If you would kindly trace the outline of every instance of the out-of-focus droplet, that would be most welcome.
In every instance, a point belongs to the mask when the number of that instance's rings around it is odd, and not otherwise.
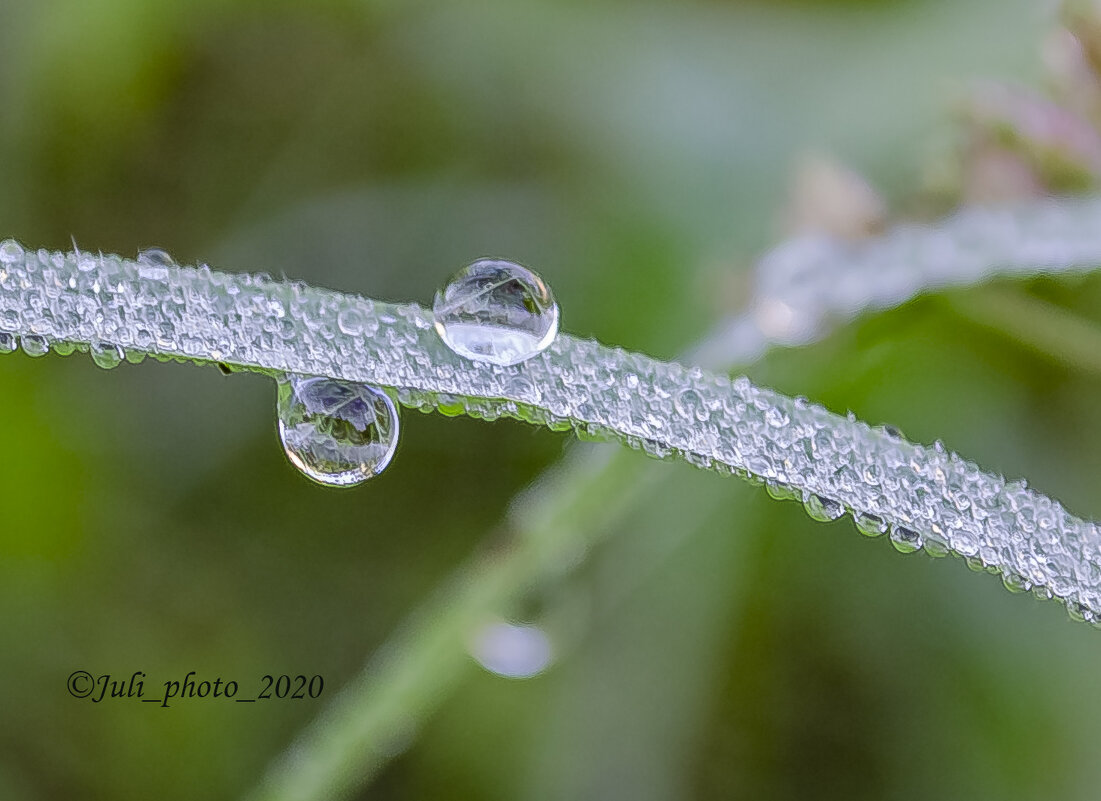
[[[460,270],[445,287],[436,294],[433,310],[437,332],[453,351],[469,359],[505,366],[519,363],[539,354],[551,344],[558,332],[559,310],[550,289],[537,274],[520,265],[499,259],[481,259]]]
[[[487,670],[497,675],[509,678],[531,678],[543,672],[549,665],[554,654],[550,639],[541,628],[531,625],[522,625],[498,621],[484,625],[472,637],[469,647],[472,657]]]

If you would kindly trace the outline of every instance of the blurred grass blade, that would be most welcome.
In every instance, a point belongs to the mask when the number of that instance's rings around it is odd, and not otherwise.
[[[656,465],[643,463],[621,451],[575,449],[560,466],[518,497],[509,516],[507,528],[514,533],[508,547],[463,569],[386,645],[387,660],[373,660],[352,687],[304,732],[296,744],[273,769],[255,796],[262,799],[319,798],[365,783],[386,758],[384,744],[439,704],[456,677],[474,671],[474,663],[467,656],[464,631],[491,616],[502,615],[527,588],[570,565],[619,517],[667,475]],[[780,277],[768,269],[778,259],[775,252],[761,262],[757,273],[770,290],[758,296],[755,311],[770,297],[806,309],[816,301],[817,330],[821,335],[829,324],[859,313],[860,309],[829,307],[829,301],[837,295],[804,293],[798,277],[805,274],[791,260],[794,247],[782,252],[790,268]],[[717,366],[750,362],[770,343],[783,338],[763,331],[752,313],[727,320],[692,356]],[[884,295],[866,300],[871,308],[885,308],[892,296],[898,304],[920,292],[969,281],[942,268],[922,282],[907,282],[908,294],[883,281]],[[848,284],[847,268],[859,273],[877,266],[872,258],[861,261],[841,261],[831,266],[830,280]],[[1000,262],[966,274],[975,280],[1006,272],[1021,272],[1020,264]],[[417,672],[424,681],[419,691],[404,694],[404,705],[395,703],[404,676]],[[494,604],[481,591],[488,586],[501,591]],[[443,623],[460,627],[447,638]],[[906,263],[897,259],[877,265],[883,268]],[[471,612],[459,620],[456,608]],[[423,669],[429,654],[433,670]],[[1089,259],[1083,258],[1079,265],[1088,269]]]

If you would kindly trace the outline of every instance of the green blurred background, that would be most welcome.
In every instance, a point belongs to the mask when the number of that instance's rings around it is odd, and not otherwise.
[[[489,253],[531,264],[554,286],[566,330],[671,359],[744,302],[751,260],[778,239],[795,163],[806,151],[828,153],[861,171],[896,208],[907,208],[954,129],[949,109],[965,81],[982,76],[1041,84],[1040,42],[1051,27],[1050,10],[1031,0],[897,0],[893,2],[316,2],[177,0],[0,0],[0,233],[30,245],[129,253],[151,244],[228,270],[260,270],[385,299],[427,302],[458,266]],[[515,682],[483,672],[458,687],[360,797],[384,799],[1092,799],[1101,791],[1101,633],[1069,622],[1060,606],[1006,593],[996,579],[860,537],[846,521],[824,525],[742,483],[674,465],[570,576],[532,601],[572,613],[583,636],[543,676]],[[0,362],[0,799],[238,798],[321,707],[318,702],[140,704],[76,701],[64,689],[69,673],[147,673],[149,689],[193,670],[255,687],[262,673],[323,674],[330,699],[415,607],[497,528],[512,497],[562,454],[569,437],[516,424],[406,413],[399,453],[387,473],[352,492],[318,488],[295,473],[278,447],[270,380],[153,361],[104,373],[85,358],[31,360],[16,354]],[[1101,518],[1101,414],[1098,376],[973,324],[955,311],[973,292],[947,302],[934,296],[862,322],[812,347],[773,354],[747,369],[752,378],[930,442],[936,438],[990,469],[1026,478],[1082,516]],[[1101,321],[1101,279],[1010,287]]]

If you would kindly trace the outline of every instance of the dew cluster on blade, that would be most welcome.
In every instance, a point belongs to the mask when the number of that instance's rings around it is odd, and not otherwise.
[[[414,304],[391,304],[257,275],[218,272],[205,265],[186,267],[147,251],[136,261],[112,255],[29,251],[11,240],[0,243],[0,353],[18,346],[31,355],[84,349],[104,367],[143,357],[216,364],[281,376],[278,423],[288,456],[306,475],[325,484],[350,486],[386,468],[398,439],[396,399],[405,407],[492,419],[506,416],[577,433],[583,439],[614,439],[660,459],[676,456],[694,465],[765,485],[772,496],[800,501],[813,519],[827,521],[849,513],[863,535],[883,535],[900,551],[958,555],[1038,595],[1059,598],[1075,617],[1096,623],[1101,612],[1101,532],[1096,525],[1068,514],[1059,503],[1021,483],[990,474],[939,445],[915,445],[890,428],[874,428],[854,418],[733,378],[558,333],[558,308],[547,285],[527,268],[497,259],[476,261],[439,293],[433,311]],[[1101,262],[1101,229],[1088,221],[1101,214],[1101,200],[1015,212],[958,215],[930,233],[939,259],[961,260],[961,274],[977,275],[976,242],[990,244],[1003,272],[1075,270]],[[920,229],[890,234],[864,250],[848,245],[828,263],[902,270],[908,248],[926,254]],[[794,295],[783,295],[788,314],[769,317],[778,326],[808,313]],[[1010,234],[1033,237],[1021,260],[1000,239]],[[914,290],[887,283],[881,301]],[[952,275],[940,265],[932,278]],[[849,302],[835,292],[830,303]]]

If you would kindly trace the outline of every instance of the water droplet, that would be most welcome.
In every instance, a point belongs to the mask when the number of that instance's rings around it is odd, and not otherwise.
[[[0,332],[0,353],[11,353],[16,349],[17,345],[15,336],[12,334],[4,332]]]
[[[776,407],[769,407],[765,412],[765,420],[768,425],[779,428],[785,426],[789,421],[789,416],[783,410]]]
[[[437,292],[433,308],[436,329],[443,340],[453,351],[467,358],[503,366],[513,365],[535,356],[547,348],[558,333],[559,309],[549,288],[537,274],[518,264],[496,259],[481,259],[460,270],[444,289]]]
[[[708,421],[710,413],[699,392],[691,388],[686,388],[679,391],[674,398],[674,405],[677,411],[681,416],[701,422]]]
[[[895,549],[902,553],[912,553],[920,549],[923,543],[921,535],[916,531],[907,527],[898,525],[892,525],[890,533],[890,539]]]
[[[482,627],[471,640],[468,651],[488,671],[507,678],[531,678],[544,671],[552,661],[553,651],[550,640],[541,628],[531,625],[520,625],[504,622],[493,622]]]
[[[39,357],[44,355],[49,352],[49,344],[45,337],[34,335],[24,335],[20,337],[21,347],[27,355],[34,357]]]
[[[0,242],[0,263],[7,264],[11,264],[23,260],[24,256],[24,249],[18,242],[10,239]]]
[[[59,341],[52,344],[52,351],[56,354],[62,356],[68,356],[73,354],[77,349],[76,344],[71,342]]]
[[[806,493],[804,497],[804,508],[807,514],[813,519],[820,522],[828,522],[839,518],[844,512],[844,507],[838,501],[813,493]]]
[[[1002,574],[1003,585],[1011,592],[1016,593],[1021,593],[1026,591],[1031,588],[1031,583],[1023,576],[1017,573],[1011,571],[1007,571]]]
[[[887,530],[887,525],[883,518],[877,515],[869,513],[859,513],[854,516],[854,523],[858,531],[863,534],[871,537],[883,535]]]
[[[766,493],[775,500],[801,500],[801,493],[789,485],[777,482],[767,481],[765,483]]]
[[[368,385],[317,377],[289,377],[279,383],[278,398],[279,431],[288,459],[304,474],[318,483],[333,486],[354,486],[383,471],[391,460],[396,449],[399,431],[398,411],[386,392]]]
[[[92,343],[90,347],[91,358],[96,365],[104,369],[111,369],[118,366],[122,362],[125,357],[123,350],[117,345],[98,341]]]
[[[149,266],[160,267],[170,267],[175,266],[175,261],[171,255],[161,248],[153,247],[139,251],[137,257],[137,261]]]
[[[348,306],[340,310],[337,317],[337,323],[340,330],[345,334],[352,336],[363,335],[367,321],[367,316],[363,311],[354,306]]]

